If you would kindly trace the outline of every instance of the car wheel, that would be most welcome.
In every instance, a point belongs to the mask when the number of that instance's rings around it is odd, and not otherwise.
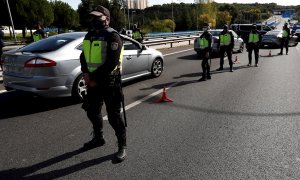
[[[77,99],[79,100],[83,100],[83,98],[82,94],[86,94],[87,88],[86,84],[83,78],[83,74],[80,74],[76,79],[73,85],[72,92],[72,96]]]
[[[152,77],[158,77],[162,74],[163,70],[163,63],[161,59],[157,58],[153,61],[152,65],[151,70]]]
[[[238,52],[241,53],[242,53],[244,49],[244,45],[243,42],[240,46],[240,48]]]

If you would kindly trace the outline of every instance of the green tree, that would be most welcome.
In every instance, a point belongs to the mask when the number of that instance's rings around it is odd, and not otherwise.
[[[51,2],[54,14],[54,21],[52,24],[53,26],[58,27],[59,31],[60,31],[61,28],[65,28],[69,29],[71,28],[75,28],[79,26],[79,18],[77,12],[72,9],[70,5],[61,1],[53,1],[55,2]]]
[[[220,11],[222,12],[218,12],[217,15],[217,23],[216,27],[218,28],[222,28],[224,25],[225,24],[229,25],[231,21],[232,17],[228,11]]]
[[[78,8],[79,17],[79,21],[83,29],[89,29],[91,24],[89,14],[92,10],[94,6],[99,5],[101,5],[105,7],[110,10],[111,16],[110,26],[118,30],[122,27],[124,27],[125,21],[124,23],[123,12],[121,9],[122,7],[122,1],[118,0],[115,0],[111,1],[111,3],[107,0],[81,0],[81,2]]]

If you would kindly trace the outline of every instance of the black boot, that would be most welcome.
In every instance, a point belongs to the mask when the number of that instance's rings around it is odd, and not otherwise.
[[[210,80],[211,79],[211,75],[209,74],[207,74],[207,79]]]
[[[231,65],[230,70],[230,72],[233,72],[233,67]]]
[[[103,146],[105,143],[105,141],[102,135],[102,137],[97,137],[95,136],[92,140],[84,144],[82,149],[86,151],[87,150],[88,150],[98,147]]]
[[[223,69],[223,67],[219,67],[219,68],[215,70],[217,71],[222,71]]]
[[[197,81],[206,81],[206,77],[204,76],[203,76]]]
[[[117,162],[121,162],[125,160],[127,155],[126,150],[126,146],[120,146],[118,151],[115,157]]]

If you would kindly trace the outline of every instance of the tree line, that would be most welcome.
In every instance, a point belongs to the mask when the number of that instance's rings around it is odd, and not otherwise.
[[[159,5],[154,5],[143,10],[137,9],[128,9],[126,5],[126,0],[81,0],[77,10],[72,9],[69,4],[58,0],[9,0],[9,3],[14,24],[16,29],[32,29],[34,23],[38,21],[42,23],[44,27],[55,27],[61,29],[89,30],[90,26],[90,19],[88,14],[95,5],[102,5],[108,8],[111,13],[111,26],[120,31],[122,28],[131,29],[133,24],[137,24],[145,33],[150,32],[165,32],[195,30],[200,30],[204,22],[208,22],[214,28],[221,28],[224,24],[239,23],[256,23],[269,18],[274,10],[286,9],[291,8],[295,9],[299,18],[300,6],[280,6],[275,3],[261,4],[257,3],[247,4],[240,4],[236,3],[232,4],[216,3],[212,0],[201,0],[197,3],[192,3],[188,4],[182,3],[178,4],[174,3]],[[0,25],[10,26],[10,21],[7,7],[6,0],[0,0]]]

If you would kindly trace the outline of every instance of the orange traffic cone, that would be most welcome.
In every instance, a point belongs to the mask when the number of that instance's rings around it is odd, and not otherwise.
[[[237,56],[235,56],[234,64],[240,63],[239,62],[239,61]]]
[[[161,98],[157,101],[156,102],[158,103],[163,101],[174,102],[173,100],[167,97],[166,93],[166,89],[164,86],[163,90],[163,94]]]
[[[273,56],[271,54],[271,49],[269,52],[269,57]]]

